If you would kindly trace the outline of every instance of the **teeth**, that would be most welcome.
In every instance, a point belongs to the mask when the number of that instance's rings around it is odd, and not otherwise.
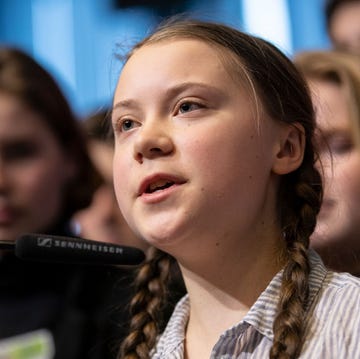
[[[148,187],[149,192],[153,192],[159,189],[162,189],[166,187],[168,187],[174,182],[172,182],[165,180],[160,180],[155,182],[151,184],[150,183],[149,189]]]

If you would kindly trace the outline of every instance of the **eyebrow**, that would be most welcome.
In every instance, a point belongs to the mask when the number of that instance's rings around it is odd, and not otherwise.
[[[131,99],[125,99],[127,100],[122,100],[118,102],[112,107],[111,112],[112,113],[115,109],[120,108],[136,108],[137,106],[136,101]]]
[[[112,107],[110,108],[108,113],[108,117],[111,121],[112,123],[113,119],[113,115],[115,111],[115,110],[120,109],[125,109],[123,110],[130,109],[138,109],[139,107],[137,104],[136,100],[130,99],[126,99],[118,102]]]
[[[191,88],[196,88],[200,89],[205,90],[218,96],[223,95],[223,92],[216,87],[211,85],[198,82],[183,82],[170,87],[164,91],[165,98],[171,98],[184,91]],[[139,108],[137,101],[134,99],[125,99],[116,103],[111,110],[111,114],[115,109],[121,108],[128,109],[135,109]]]
[[[223,92],[214,86],[209,84],[205,84],[200,82],[184,82],[179,84],[178,84],[169,88],[165,92],[167,96],[172,96],[182,92],[190,88],[196,88],[201,89],[212,92],[213,93],[221,94]]]
[[[336,128],[331,128],[329,129],[323,129],[318,132],[318,133],[324,137],[331,138],[339,136],[349,135],[352,136],[352,132],[346,129]]]

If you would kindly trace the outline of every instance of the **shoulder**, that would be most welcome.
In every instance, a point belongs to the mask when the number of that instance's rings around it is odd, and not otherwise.
[[[355,277],[347,273],[337,273],[329,271],[326,276],[320,292],[316,311],[321,319],[328,322],[333,321],[332,326],[343,329],[343,333],[350,333],[356,331],[360,341],[360,278]]]
[[[328,271],[322,286],[322,295],[325,299],[329,300],[329,296],[335,299],[337,298],[342,301],[347,300],[354,301],[359,303],[360,299],[360,278],[353,276],[348,273],[339,273]]]
[[[340,319],[339,317],[341,313],[345,313],[352,309],[357,309],[353,315],[360,318],[360,278],[350,275],[352,274],[346,273],[334,272],[325,268],[320,258],[316,253],[311,253],[312,272],[310,276],[312,302],[311,306],[312,310],[316,312],[318,317],[324,316],[326,317],[333,316]]]
[[[337,346],[332,349],[342,352],[344,349],[349,356],[352,350],[357,350],[360,339],[360,279],[353,276],[347,273],[337,273],[328,271],[322,284],[316,299],[313,304],[308,317],[313,337],[328,344],[324,346]]]
[[[317,301],[322,300],[320,301],[328,302],[337,298],[351,298],[355,300],[359,300],[360,296],[355,294],[360,294],[360,278],[353,276],[348,273],[342,273],[336,272],[326,269],[321,259],[316,252],[312,251],[310,253],[311,272],[309,279],[311,291],[311,295],[315,297]]]
[[[330,271],[326,271],[326,274],[307,314],[306,337],[304,348],[307,353],[316,353],[317,357],[323,357],[360,358],[360,347],[358,344],[360,341],[360,279],[347,273],[337,273]]]

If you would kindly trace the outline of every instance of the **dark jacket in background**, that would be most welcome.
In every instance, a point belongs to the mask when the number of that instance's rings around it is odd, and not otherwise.
[[[0,339],[6,338],[44,328],[50,330],[54,338],[56,354],[54,359],[115,359],[119,343],[124,335],[128,314],[127,305],[130,295],[131,270],[113,266],[96,266],[92,265],[45,263],[25,261],[17,258],[11,252],[3,252],[0,258]]]

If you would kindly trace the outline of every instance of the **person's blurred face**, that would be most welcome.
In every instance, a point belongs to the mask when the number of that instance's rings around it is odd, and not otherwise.
[[[342,4],[335,12],[331,21],[329,32],[330,37],[336,48],[346,51],[355,53],[360,55],[360,1],[355,2],[351,2]]]
[[[318,223],[311,241],[313,247],[320,252],[328,265],[338,270],[355,271],[350,265],[354,262],[350,260],[360,253],[360,150],[354,143],[348,107],[344,91],[337,85],[330,82],[320,81],[312,81],[312,87],[314,91],[314,98],[317,114],[317,124],[325,141],[320,140],[320,157],[323,168],[325,180],[324,201],[318,219]]]
[[[74,172],[74,166],[65,155],[55,137],[42,118],[25,107],[14,97],[0,93],[0,240],[6,240],[13,241],[20,235],[27,232],[44,232],[57,222],[63,203],[63,190],[65,185]]]

